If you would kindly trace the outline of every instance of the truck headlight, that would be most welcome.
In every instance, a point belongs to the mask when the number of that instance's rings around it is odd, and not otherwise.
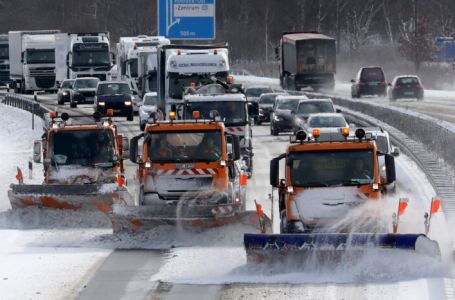
[[[65,91],[64,93],[63,91],[63,96],[67,96],[69,93]]]
[[[126,101],[124,102],[125,106],[131,106],[132,105],[132,101]]]
[[[98,102],[97,105],[100,106],[105,106],[105,102]]]
[[[274,115],[274,120],[277,121],[281,121],[282,119],[282,118],[276,115]]]

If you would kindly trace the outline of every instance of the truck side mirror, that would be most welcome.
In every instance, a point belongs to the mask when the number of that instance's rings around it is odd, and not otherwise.
[[[248,107],[248,115],[251,117],[257,117],[259,114],[259,104],[256,102],[251,101],[247,103]]]
[[[279,47],[275,47],[275,59],[278,60],[280,59],[279,50],[280,48]]]
[[[234,161],[239,160],[241,158],[240,151],[240,143],[239,136],[235,135],[233,137],[233,156]]]
[[[24,53],[26,52],[21,52],[21,63],[24,63]]]
[[[127,137],[122,137],[123,154],[123,158],[125,159],[129,157],[129,148],[130,150],[129,138]]]
[[[391,152],[392,156],[396,157],[400,155],[400,148],[396,147],[393,147],[392,154]]]
[[[396,178],[395,165],[394,158],[393,156],[389,154],[385,154],[385,162],[386,170],[387,184],[391,184],[391,183],[395,182]]]
[[[132,138],[130,142],[129,153],[129,157],[131,162],[136,163],[138,163],[138,152],[137,154],[138,148],[138,141],[142,136],[143,135],[139,135]]]
[[[111,66],[114,66],[116,63],[116,55],[112,52],[110,52],[111,60]]]
[[[41,156],[42,142],[40,140],[36,140],[35,142],[34,140],[33,151],[33,161],[36,163],[41,163]]]
[[[279,162],[281,158],[282,157],[275,157],[277,158],[273,158],[270,162],[270,185],[275,188],[279,186]]]

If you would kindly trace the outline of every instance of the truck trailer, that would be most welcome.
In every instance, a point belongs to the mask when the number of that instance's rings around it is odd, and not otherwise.
[[[335,83],[334,76],[336,72],[336,48],[335,39],[319,33],[283,33],[280,42],[280,47],[276,49],[280,63],[280,83],[283,88],[289,90],[301,90],[299,89],[310,87],[316,90],[323,89],[333,89]]]

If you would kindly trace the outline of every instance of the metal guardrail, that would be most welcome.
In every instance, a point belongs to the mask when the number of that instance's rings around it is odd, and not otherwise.
[[[8,93],[3,97],[2,103],[7,105],[21,109],[29,112],[39,117],[45,121],[45,115],[51,111],[49,109],[43,106],[35,100],[30,99],[25,96],[12,93]]]

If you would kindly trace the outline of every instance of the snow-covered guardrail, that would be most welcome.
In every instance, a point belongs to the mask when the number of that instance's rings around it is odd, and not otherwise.
[[[10,93],[9,93],[4,96],[4,98],[1,103],[11,106],[24,110],[28,111],[44,120],[45,118],[45,114],[50,112],[51,111],[47,108],[41,105],[36,101],[21,95]]]

